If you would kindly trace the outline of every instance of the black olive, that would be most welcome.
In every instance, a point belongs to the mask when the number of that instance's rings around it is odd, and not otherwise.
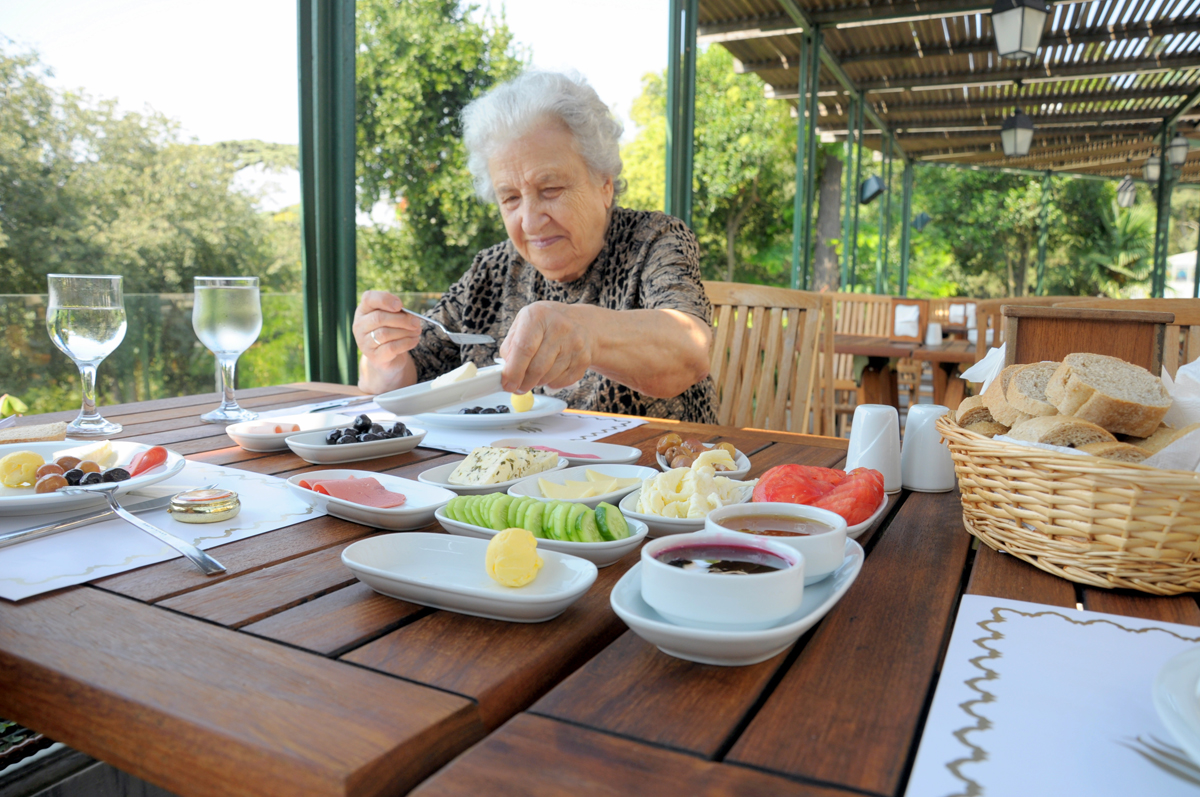
[[[131,478],[127,470],[119,467],[115,467],[105,471],[102,475],[102,481],[107,482],[118,482],[125,481]]]
[[[378,423],[372,423],[369,429],[370,432],[378,434],[383,431],[383,426]]]
[[[472,414],[470,408],[464,408],[459,411],[459,414],[466,415]]]
[[[337,444],[347,444],[357,442],[357,437],[353,434],[344,434],[337,440]]]
[[[370,429],[372,422],[368,416],[364,414],[361,414],[355,418],[353,425],[355,430],[360,433],[364,433]]]
[[[75,468],[67,471],[63,474],[69,486],[78,486],[85,472],[77,468]]]
[[[496,413],[503,414],[510,413],[510,407],[501,405],[496,407]]]
[[[480,412],[480,414],[497,414],[496,408],[487,407],[489,408],[483,408]]]
[[[85,485],[98,484],[102,482],[102,477],[100,473],[96,472],[88,472],[90,473],[85,473],[79,483],[81,485]]]
[[[327,435],[326,440],[327,444],[336,444],[342,435],[342,431],[336,429],[330,431]]]
[[[368,442],[375,441],[383,439],[382,435],[374,432],[368,432],[359,436],[359,442]]]
[[[404,436],[407,432],[407,428],[404,423],[397,421],[393,425],[390,431],[395,436]]]

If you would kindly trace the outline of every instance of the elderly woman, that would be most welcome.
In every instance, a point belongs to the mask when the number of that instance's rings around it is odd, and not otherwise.
[[[537,387],[579,409],[678,419],[693,422],[715,422],[715,392],[708,371],[712,308],[700,282],[697,241],[683,222],[661,213],[626,210],[615,205],[623,186],[618,145],[621,127],[591,87],[561,74],[533,71],[495,88],[463,110],[464,137],[476,190],[483,200],[497,203],[510,240],[479,252],[469,270],[447,291],[431,314],[451,330],[490,335],[501,344],[458,346],[402,310],[401,300],[388,292],[368,291],[357,309],[352,330],[362,354],[359,387],[375,394],[435,378],[470,360],[481,366],[503,357],[502,383],[504,390],[521,394]]]

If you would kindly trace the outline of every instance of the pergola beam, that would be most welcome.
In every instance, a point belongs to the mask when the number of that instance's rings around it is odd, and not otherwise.
[[[1163,109],[1147,109],[1099,111],[1083,113],[1030,114],[1036,129],[1110,124],[1117,125],[1139,122],[1152,123],[1147,132],[1156,128],[1161,122]],[[996,113],[986,122],[977,114],[974,119],[927,120],[923,123],[913,120],[894,119],[889,113],[888,120],[896,133],[951,132],[962,130],[999,130],[1006,114]],[[829,114],[822,118],[823,128],[832,123],[847,124],[847,116]],[[1191,115],[1200,117],[1200,108]],[[1094,129],[1103,132],[1107,129],[1102,126]]]
[[[938,101],[924,102],[888,102],[882,99],[875,100],[884,106],[884,111],[890,119],[894,114],[936,112],[956,112],[963,113],[986,108],[1008,108],[1019,104],[1028,111],[1032,106],[1049,103],[1068,105],[1081,103],[1118,102],[1186,96],[1200,87],[1196,84],[1177,84],[1169,86],[1144,89],[1132,89],[1112,91],[1072,92],[1057,94],[1029,94],[1018,96],[988,97],[977,97],[955,102]],[[1033,84],[1039,87],[1046,84]]]
[[[975,0],[915,0],[915,2],[901,2],[889,4],[869,3],[819,12],[813,15],[815,22],[825,26],[842,28],[889,24],[910,21],[918,21],[953,16],[961,16],[982,13],[989,17],[993,2]],[[1066,5],[1086,2],[1089,0],[1057,0],[1056,5]]]

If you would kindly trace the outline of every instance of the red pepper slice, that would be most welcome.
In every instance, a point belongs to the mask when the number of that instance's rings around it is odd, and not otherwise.
[[[167,459],[167,450],[160,446],[154,446],[136,455],[131,462],[128,471],[131,478],[137,476],[165,463]]]

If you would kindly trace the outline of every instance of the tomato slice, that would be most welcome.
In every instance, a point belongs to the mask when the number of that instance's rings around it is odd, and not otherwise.
[[[154,446],[136,455],[131,462],[128,471],[131,478],[137,476],[165,463],[167,459],[167,450],[160,446]]]

